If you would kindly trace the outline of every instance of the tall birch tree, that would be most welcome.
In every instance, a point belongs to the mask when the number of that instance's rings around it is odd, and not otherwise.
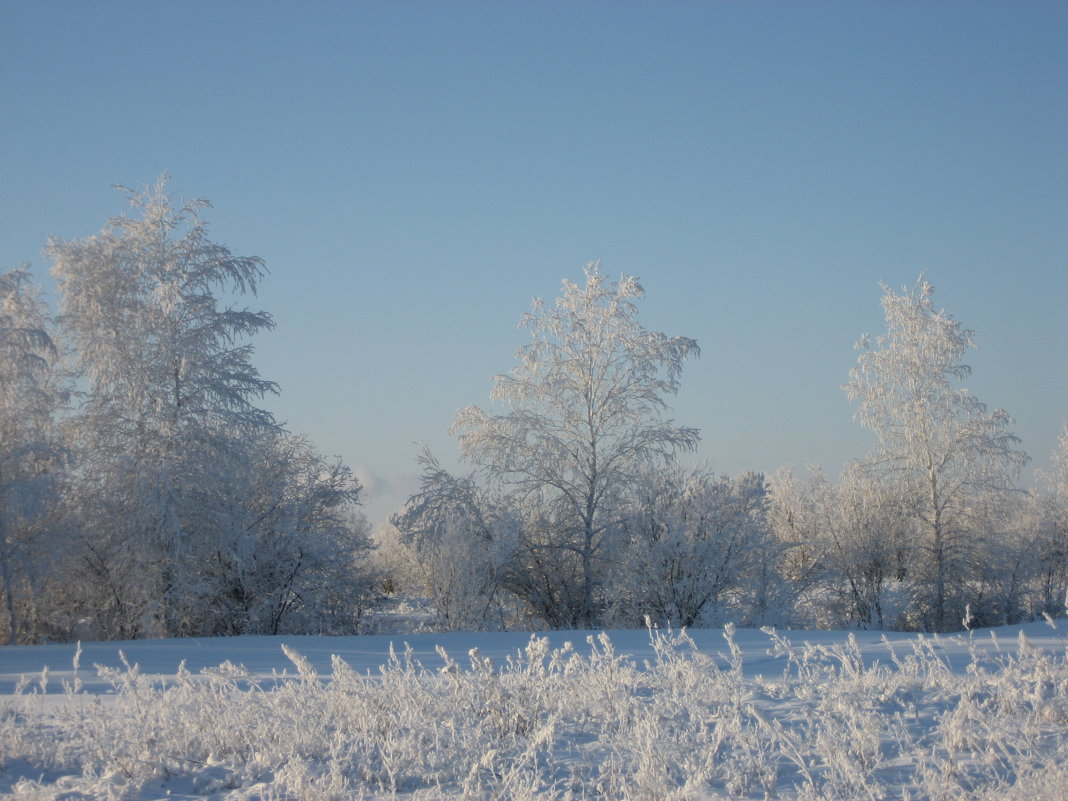
[[[201,211],[209,205],[205,200],[180,201],[169,196],[166,175],[151,187],[129,193],[134,215],[114,218],[96,236],[74,241],[51,240],[47,247],[61,296],[61,322],[72,343],[77,365],[87,384],[87,400],[76,419],[86,497],[86,517],[98,519],[86,541],[86,564],[93,565],[114,613],[105,627],[107,636],[130,636],[146,633],[144,606],[157,603],[156,618],[167,633],[181,628],[174,616],[175,596],[184,591],[180,575],[183,558],[197,552],[187,540],[204,532],[193,521],[195,491],[219,479],[216,467],[232,460],[250,431],[275,425],[271,415],[257,406],[257,401],[277,387],[261,377],[252,362],[252,347],[245,339],[274,326],[268,313],[225,304],[220,297],[253,293],[266,268],[258,257],[239,257],[209,239]],[[131,587],[129,574],[142,580]]]
[[[985,527],[977,515],[998,496],[1013,491],[1015,479],[1028,458],[1018,447],[1019,439],[1008,430],[1013,419],[1002,409],[989,410],[967,389],[958,385],[972,372],[962,359],[974,343],[974,334],[946,312],[933,306],[933,286],[921,275],[914,287],[898,293],[884,284],[882,303],[888,331],[873,342],[866,334],[856,344],[860,354],[844,388],[856,406],[856,420],[874,432],[878,440],[866,462],[867,468],[894,482],[906,500],[916,528],[921,559],[913,577],[919,596],[921,625],[940,631],[956,626],[964,612],[967,561]]]
[[[528,538],[526,546],[532,569],[548,563],[552,571],[536,578],[532,586],[573,574],[577,587],[549,588],[544,596],[556,599],[546,611],[557,625],[593,626],[598,618],[597,590],[607,534],[619,523],[623,502],[649,464],[670,461],[678,451],[692,450],[700,439],[697,431],[664,418],[667,397],[677,392],[684,360],[700,353],[696,340],[647,330],[639,323],[637,303],[645,293],[637,278],[624,274],[617,283],[606,279],[596,262],[585,268],[585,284],[563,281],[563,293],[551,309],[538,298],[519,324],[530,331],[532,340],[516,352],[517,364],[509,374],[495,377],[490,398],[508,408],[505,414],[493,414],[473,405],[459,410],[454,425],[462,458],[484,467],[491,478],[524,503],[534,502],[541,512],[540,535]]]

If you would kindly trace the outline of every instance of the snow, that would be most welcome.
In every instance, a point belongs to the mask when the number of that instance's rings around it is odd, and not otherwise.
[[[329,676],[334,654],[358,672],[376,671],[389,660],[390,649],[401,650],[410,644],[414,657],[431,670],[441,666],[438,646],[455,657],[464,657],[472,647],[499,663],[523,649],[534,635],[530,632],[442,632],[399,635],[329,636],[253,636],[141,640],[0,647],[0,696],[12,695],[21,677],[37,677],[45,667],[49,672],[48,693],[62,693],[61,681],[74,679],[72,665],[76,650],[81,647],[81,679],[87,693],[108,693],[112,685],[94,673],[94,665],[122,668],[122,653],[130,664],[139,666],[143,674],[165,678],[174,674],[181,661],[192,674],[228,662],[243,666],[256,678],[270,679],[276,674],[293,673],[293,666],[282,651],[283,644],[304,656],[320,675]],[[973,631],[969,637],[935,635],[930,639],[957,673],[967,667],[973,647],[988,659],[1001,652],[1015,649],[1020,632],[1037,648],[1062,651],[1068,641],[1068,621],[1056,629],[1042,622]],[[744,672],[747,677],[778,675],[783,671],[785,659],[771,655],[769,637],[760,630],[736,629],[735,641],[743,650]],[[854,631],[867,665],[890,662],[886,642],[905,645],[917,639],[912,633]],[[638,666],[655,656],[647,630],[620,630],[608,632],[617,652],[628,655]],[[700,650],[725,662],[727,649],[722,629],[694,629],[687,632]],[[560,648],[568,641],[579,654],[589,654],[589,639],[600,631],[554,631],[535,634],[548,639],[551,648]],[[839,631],[781,631],[791,643],[831,646],[842,641],[846,634]]]
[[[75,676],[76,644],[0,647],[0,791],[36,799],[116,797],[143,801],[160,798],[273,799],[337,798],[760,798],[772,793],[788,798],[953,798],[1068,797],[1067,621],[1034,623],[948,637],[876,632],[693,630],[687,641],[670,632],[435,633],[349,637],[259,636],[83,643]]]

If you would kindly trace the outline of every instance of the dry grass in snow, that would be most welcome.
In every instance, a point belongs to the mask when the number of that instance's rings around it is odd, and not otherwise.
[[[167,677],[145,674],[135,665],[76,671],[63,677],[64,693],[48,694],[57,681],[46,673],[30,677],[0,701],[0,792],[27,799],[190,799],[337,801],[344,799],[763,799],[1068,799],[1068,678],[1063,641],[1046,636],[1056,647],[1035,648],[1027,637],[1033,626],[1014,629],[1018,636],[976,634],[958,638],[863,635],[816,636],[814,644],[793,644],[806,635],[725,631],[715,650],[710,635],[650,631],[642,658],[620,654],[607,634],[585,636],[574,645],[535,636],[506,658],[485,656],[478,643],[493,651],[493,635],[469,635],[469,653],[439,652],[433,661],[399,648],[376,671],[357,670],[335,655],[328,673],[285,645],[292,671],[267,677],[228,662],[192,673],[183,667]],[[82,678],[105,679],[106,692]]]

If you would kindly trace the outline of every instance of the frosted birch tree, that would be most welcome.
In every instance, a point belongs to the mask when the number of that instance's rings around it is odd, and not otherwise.
[[[639,627],[647,614],[657,623],[677,626],[714,625],[741,616],[740,606],[743,587],[756,581],[755,573],[769,542],[766,516],[767,490],[763,474],[746,473],[736,477],[714,476],[702,468],[685,471],[675,466],[651,472],[637,488],[637,503],[623,523],[624,540],[615,578],[612,596],[619,624]]]
[[[41,571],[47,567],[49,509],[54,508],[56,479],[64,457],[55,419],[66,393],[56,370],[57,349],[50,334],[48,315],[25,266],[0,274],[0,587],[4,596],[0,619],[5,620],[2,633],[8,643],[34,641],[34,619]]]
[[[168,195],[165,176],[153,186],[129,195],[135,214],[111,219],[98,235],[75,241],[51,240],[47,246],[61,297],[61,321],[75,351],[77,367],[87,382],[87,400],[76,419],[87,517],[97,518],[85,540],[87,565],[91,565],[115,614],[108,635],[125,637],[145,632],[145,604],[158,603],[157,618],[168,632],[177,624],[170,614],[181,583],[180,567],[184,558],[195,551],[187,541],[201,530],[189,523],[195,489],[218,477],[213,465],[226,463],[250,431],[275,425],[270,415],[255,402],[277,387],[260,377],[252,362],[252,346],[243,340],[274,325],[268,313],[225,305],[219,296],[253,292],[265,271],[260,258],[234,256],[226,247],[210,241],[200,211],[209,205],[205,200],[177,201]],[[135,587],[122,575],[139,577],[141,584]]]
[[[196,630],[210,634],[355,633],[369,598],[372,579],[366,563],[371,547],[367,523],[358,510],[361,487],[349,468],[337,459],[325,459],[301,436],[263,428],[246,441],[240,457],[221,469],[218,479],[199,488],[199,509],[207,512],[200,525],[216,535],[194,542],[198,576],[183,600]]]
[[[518,521],[508,505],[479,486],[472,477],[457,477],[445,470],[425,446],[417,459],[422,467],[421,488],[390,521],[391,555],[399,573],[408,579],[410,588],[429,599],[433,605],[437,625],[445,629],[481,630],[504,627],[505,610],[503,602],[505,573],[511,566]]]
[[[792,468],[782,468],[771,475],[769,481],[768,525],[777,547],[773,552],[779,557],[769,568],[770,580],[765,582],[769,617],[776,625],[785,624],[803,627],[833,626],[839,621],[829,620],[826,614],[826,580],[829,544],[825,533],[833,528],[834,507],[837,501],[835,488],[819,465],[810,465],[805,475],[796,475]],[[776,577],[780,579],[776,588],[772,586]]]
[[[1068,614],[1068,423],[1064,423],[1057,444],[1051,456],[1049,470],[1040,472],[1040,484],[1043,492],[1036,497],[1039,536],[1036,545],[1038,557],[1038,582],[1039,610],[1052,615]]]
[[[908,595],[904,582],[912,557],[908,535],[909,519],[908,509],[893,486],[857,462],[852,462],[845,468],[831,496],[832,508],[828,510],[829,525],[822,531],[825,575],[828,593],[834,600],[833,609],[837,618],[832,625],[877,629],[892,628],[900,626],[902,598]]]
[[[617,523],[622,504],[643,470],[653,463],[670,461],[678,451],[693,450],[699,439],[698,432],[665,419],[666,397],[677,393],[683,362],[700,351],[695,340],[646,330],[639,321],[636,302],[645,294],[637,278],[623,274],[618,283],[606,280],[597,262],[586,266],[584,286],[565,280],[562,295],[550,309],[538,298],[519,324],[530,331],[532,340],[515,353],[519,364],[508,374],[495,377],[490,398],[508,408],[505,414],[494,414],[473,406],[459,410],[453,428],[463,458],[484,467],[491,479],[514,493],[520,502],[536,502],[550,535],[527,539],[528,555],[535,564],[545,556],[565,572],[572,568],[578,584],[557,596],[570,608],[555,611],[556,620],[567,625],[592,627],[598,618],[596,595],[606,535]]]
[[[920,560],[917,569],[921,625],[940,631],[955,626],[963,613],[967,559],[985,525],[975,517],[989,501],[1013,490],[1016,477],[1027,459],[1009,428],[1013,420],[1004,410],[989,411],[969,390],[957,385],[970,374],[970,367],[961,360],[974,344],[973,333],[932,303],[933,286],[922,276],[915,285],[899,294],[884,284],[882,302],[888,330],[874,342],[865,334],[856,345],[861,352],[844,389],[857,406],[855,419],[875,433],[878,442],[865,463],[869,469],[894,482],[906,500],[917,529]]]

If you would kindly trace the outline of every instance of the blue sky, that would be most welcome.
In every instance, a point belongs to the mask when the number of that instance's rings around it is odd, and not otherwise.
[[[125,206],[111,184],[147,184],[166,169],[174,191],[208,198],[211,234],[238,254],[262,256],[272,272],[251,304],[273,313],[278,328],[256,340],[260,372],[283,387],[267,406],[329,454],[339,454],[366,478],[369,516],[379,521],[413,489],[415,440],[426,441],[447,465],[457,466],[455,444],[445,433],[458,406],[487,401],[491,377],[511,368],[524,336],[515,326],[533,296],[556,297],[562,278],[580,279],[585,262],[601,258],[606,272],[638,274],[648,294],[640,312],[647,327],[697,338],[703,356],[687,366],[673,416],[704,433],[698,457],[723,473],[819,462],[832,472],[867,450],[872,438],[855,424],[843,390],[859,333],[882,331],[879,281],[903,287],[926,269],[938,302],[978,334],[970,386],[982,401],[1011,413],[1034,466],[1045,466],[1068,407],[1068,3],[481,2],[5,2],[0,3],[0,267],[30,261],[46,282],[48,265],[40,250],[49,235],[71,240],[92,234]]]

